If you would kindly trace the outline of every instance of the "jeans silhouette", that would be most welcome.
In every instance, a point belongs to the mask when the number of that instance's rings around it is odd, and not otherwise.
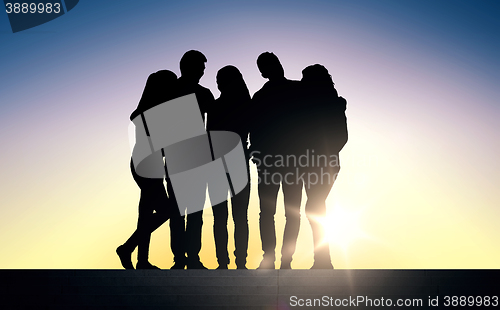
[[[183,265],[190,262],[196,262],[200,261],[199,254],[201,247],[201,241],[203,218],[203,210],[186,215],[182,216],[175,216],[170,219],[171,249],[174,255],[174,262]],[[187,218],[187,224],[185,223]],[[187,258],[185,257],[187,252]]]
[[[328,175],[329,179],[328,181],[324,177],[320,182],[316,182],[313,184],[304,184],[307,197],[305,212],[312,229],[314,248],[314,264],[317,266],[327,266],[331,264],[329,244],[325,238],[324,226],[316,219],[326,217],[326,199],[331,191],[332,187],[340,168],[338,167],[309,167],[304,169],[306,173],[313,173],[321,177]]]
[[[281,183],[284,197],[284,202],[286,223],[283,237],[282,258],[282,265],[289,265],[296,248],[296,243],[300,227],[300,206],[302,195],[303,182],[300,178],[297,182],[294,172],[290,169],[282,169],[274,167],[267,167],[259,172],[260,182],[258,189],[260,204],[260,219],[259,223],[262,246],[264,253],[264,258],[274,262],[275,258],[276,238],[275,222],[274,218],[276,211],[277,195],[281,184],[273,182],[271,175],[277,174],[284,176],[288,173],[293,173],[293,182],[288,182],[284,179]],[[263,174],[268,172],[267,176]]]
[[[235,250],[234,252],[237,268],[245,268],[248,246],[249,229],[248,226],[248,206],[250,194],[250,184],[246,184],[248,185],[238,194],[231,198],[232,208],[232,214],[234,222],[234,228]],[[228,206],[227,201],[225,201],[213,207],[214,225],[213,229],[216,248],[216,254],[219,266],[227,266],[229,263],[229,257],[227,248],[228,242],[228,233],[227,229],[228,219]],[[249,178],[249,169],[247,164],[247,172]]]

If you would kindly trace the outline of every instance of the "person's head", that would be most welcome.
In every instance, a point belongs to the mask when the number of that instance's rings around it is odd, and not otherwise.
[[[190,50],[183,55],[180,61],[180,65],[181,77],[189,79],[195,81],[198,83],[204,73],[205,67],[205,62],[207,62],[207,59],[204,54],[198,51],[194,50]]]
[[[222,95],[229,95],[241,97],[250,98],[250,95],[247,87],[242,75],[238,69],[235,66],[229,65],[222,68],[217,72],[216,79],[217,85]]]
[[[135,118],[138,114],[142,113],[151,108],[157,105],[174,98],[176,89],[175,85],[177,78],[176,74],[171,71],[167,70],[161,70],[154,73],[150,74],[148,78],[140,100],[137,109],[133,113],[131,119]]]
[[[268,52],[264,52],[258,56],[257,61],[257,65],[261,73],[262,77],[271,80],[281,79],[284,78],[284,70],[278,58],[275,54]]]
[[[323,66],[319,64],[315,64],[309,66],[302,70],[302,77],[301,81],[304,82],[309,83],[317,85],[334,85],[332,78],[327,69]]]

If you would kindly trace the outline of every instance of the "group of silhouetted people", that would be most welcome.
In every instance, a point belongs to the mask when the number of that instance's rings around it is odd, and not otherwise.
[[[331,76],[326,68],[318,64],[306,67],[302,72],[302,81],[286,80],[282,66],[276,55],[268,52],[262,53],[257,59],[257,66],[263,77],[269,80],[251,97],[242,75],[236,67],[229,65],[222,68],[217,72],[216,81],[221,94],[216,100],[210,90],[200,85],[199,81],[204,74],[206,58],[200,51],[191,50],[185,53],[180,61],[180,77],[167,70],[161,70],[149,76],[137,109],[131,114],[131,120],[153,107],[175,98],[194,93],[196,97],[207,131],[222,130],[238,133],[244,146],[247,176],[250,180],[249,160],[257,164],[260,211],[259,229],[264,253],[259,269],[274,269],[276,244],[275,216],[278,190],[282,186],[286,219],[281,256],[281,269],[290,269],[300,226],[300,209],[303,187],[307,192],[306,214],[312,228],[314,247],[314,269],[332,269],[329,246],[324,237],[324,230],[319,220],[326,215],[325,201],[340,169],[338,154],[347,141],[346,100],[338,95]],[[136,269],[159,269],[148,261],[150,234],[170,218],[171,249],[174,256],[174,264],[170,269],[207,269],[200,260],[203,217],[203,210],[185,215],[179,211],[171,183],[166,171],[166,180],[140,177],[137,173],[131,160],[131,169],[134,179],[141,190],[137,229],[126,242],[116,250],[124,269],[134,269],[131,259],[132,253],[138,246]],[[230,200],[234,224],[235,262],[238,269],[246,269],[249,232],[248,223],[248,208],[250,193],[250,183]],[[218,269],[227,269],[229,264],[227,223],[228,219],[228,205],[226,201],[213,206],[214,225],[213,229],[218,263]],[[300,163],[296,160],[307,155],[307,164]],[[168,196],[163,182],[167,184]]]

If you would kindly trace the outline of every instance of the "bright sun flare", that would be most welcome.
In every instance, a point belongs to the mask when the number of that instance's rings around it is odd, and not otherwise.
[[[332,245],[336,244],[346,251],[351,244],[358,239],[366,238],[366,235],[360,227],[360,211],[352,211],[339,206],[337,206],[323,218],[318,219],[324,228],[325,230],[325,238],[324,242],[328,242]]]

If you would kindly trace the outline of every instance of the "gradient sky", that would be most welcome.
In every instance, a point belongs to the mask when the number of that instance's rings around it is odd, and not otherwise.
[[[219,95],[214,78],[218,69],[230,63],[240,69],[252,94],[264,84],[255,62],[260,52],[272,51],[281,59],[287,78],[300,80],[302,68],[318,62],[330,70],[339,93],[349,101],[347,111],[350,140],[341,153],[342,170],[327,201],[333,229],[330,233],[332,261],[335,268],[500,268],[500,160],[500,86],[500,4],[496,1],[199,1],[102,1],[81,1],[72,11],[46,24],[13,35],[6,14],[0,14],[0,249],[0,268],[121,268],[114,250],[135,230],[139,192],[129,172],[128,117],[136,106],[149,73],[166,68],[179,74],[178,62],[183,53],[193,48],[201,51],[208,57],[207,68],[200,83]],[[250,230],[249,268],[258,267],[261,257],[258,223],[258,199],[253,185],[249,210]],[[153,234],[150,261],[162,268],[171,267],[168,224]],[[297,251],[292,268],[309,268],[312,264],[312,238],[309,224],[303,214]],[[202,260],[209,269],[217,267],[212,230],[213,218],[209,208],[204,215]],[[276,218],[279,237],[283,230],[283,206],[280,201]]]

